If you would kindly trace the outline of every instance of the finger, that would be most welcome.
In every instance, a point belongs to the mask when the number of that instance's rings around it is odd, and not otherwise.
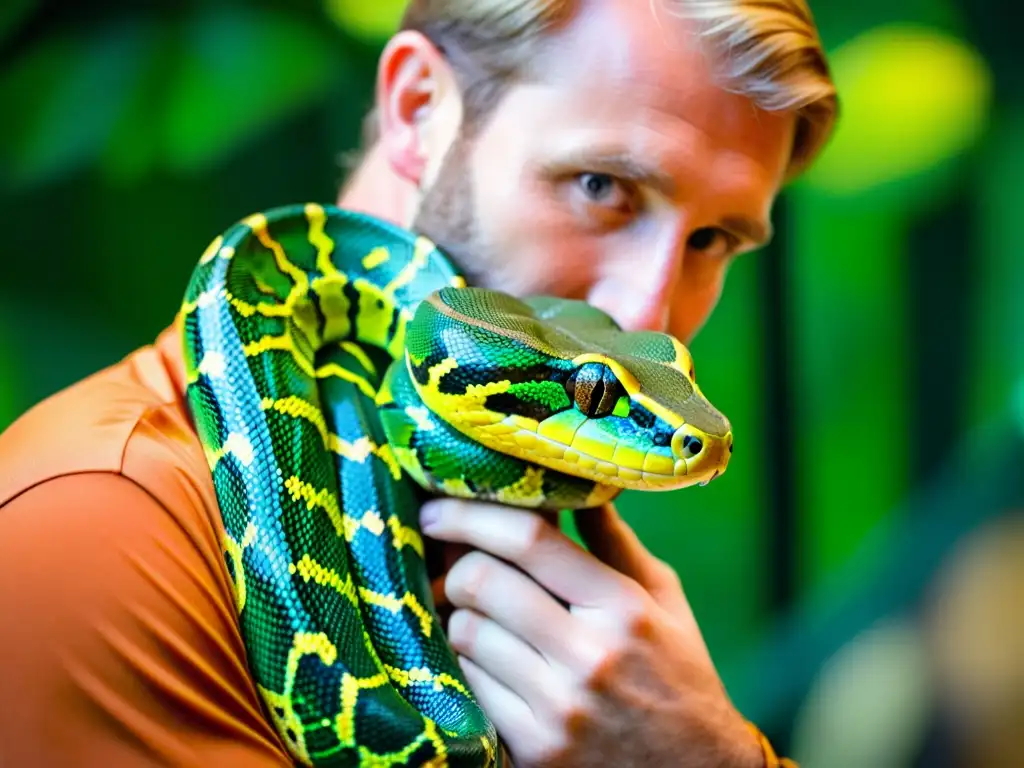
[[[446,595],[453,605],[483,614],[549,662],[572,668],[591,663],[600,651],[589,642],[591,635],[582,631],[578,619],[537,583],[515,567],[478,550],[461,558],[452,569],[446,580]],[[469,654],[479,664],[481,659]]]
[[[598,508],[574,511],[574,521],[580,536],[592,554],[611,567],[634,580],[651,593],[680,592],[679,580],[673,569],[650,552],[630,526],[623,520],[612,504],[606,504]]]
[[[585,607],[599,607],[624,600],[624,593],[637,586],[586,551],[546,520],[529,510],[452,498],[445,498],[425,503],[421,513],[421,527],[430,537],[466,544],[490,553],[519,567],[554,595],[576,606]]]
[[[468,658],[459,655],[458,660],[467,681],[474,695],[505,741],[513,740],[518,741],[532,733],[536,733],[540,727],[538,719],[524,700],[499,682]]]
[[[555,671],[536,649],[491,619],[473,610],[459,609],[452,614],[449,624],[448,638],[451,645],[457,652],[474,663],[496,681],[526,702],[534,713],[543,709],[544,692]]]

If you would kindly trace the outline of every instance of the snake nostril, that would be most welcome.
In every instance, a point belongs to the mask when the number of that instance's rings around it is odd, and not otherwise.
[[[699,454],[703,448],[703,442],[698,438],[691,435],[686,435],[682,441],[683,453],[684,458],[690,459]]]

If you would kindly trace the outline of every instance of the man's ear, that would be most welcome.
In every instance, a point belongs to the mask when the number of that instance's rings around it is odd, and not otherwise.
[[[381,55],[376,82],[380,145],[389,163],[397,174],[417,187],[421,187],[439,155],[444,153],[450,140],[452,114],[457,115],[456,120],[461,119],[461,97],[450,65],[434,44],[419,32],[403,30],[391,38]]]

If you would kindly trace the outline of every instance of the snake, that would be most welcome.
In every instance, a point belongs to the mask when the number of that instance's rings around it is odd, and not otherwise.
[[[210,470],[223,527],[223,553],[251,675],[268,719],[296,764],[315,766],[500,766],[504,752],[496,728],[474,695],[447,640],[431,590],[427,545],[417,519],[423,502],[441,496],[476,499],[536,510],[586,510],[613,500],[622,490],[670,490],[709,482],[724,472],[732,452],[732,427],[697,386],[692,355],[684,344],[666,333],[622,330],[609,314],[582,301],[543,296],[521,298],[469,284],[455,261],[428,237],[372,215],[331,205],[304,203],[272,207],[238,220],[211,241],[192,271],[179,313],[186,374],[186,403]]]

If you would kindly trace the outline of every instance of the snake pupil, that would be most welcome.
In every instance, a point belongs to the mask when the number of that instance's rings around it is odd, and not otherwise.
[[[590,418],[602,418],[612,413],[618,400],[626,394],[624,389],[609,367],[600,363],[586,363],[573,373],[566,383],[566,391],[581,412]]]

